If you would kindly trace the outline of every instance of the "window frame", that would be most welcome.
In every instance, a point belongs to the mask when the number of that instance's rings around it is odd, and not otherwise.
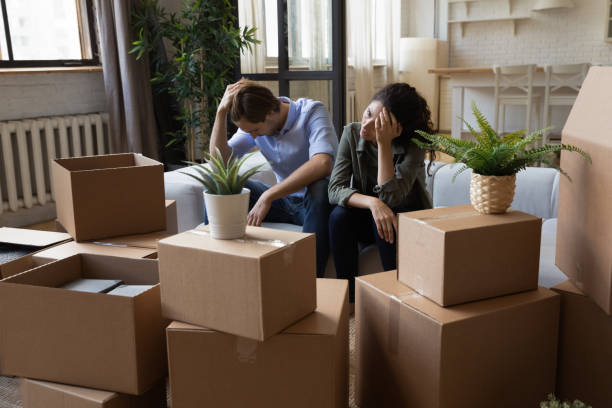
[[[288,37],[287,0],[277,0],[278,48],[279,56],[277,60],[278,72],[260,73],[240,73],[240,59],[238,59],[235,71],[235,78],[244,77],[256,81],[276,81],[279,86],[279,95],[290,96],[290,81],[325,80],[332,80],[332,101],[333,121],[338,137],[340,137],[345,123],[346,114],[345,110],[346,96],[346,41],[345,22],[346,0],[332,0],[332,70],[324,71],[296,70],[290,70],[288,52]],[[236,19],[238,19],[238,0],[231,0],[235,7]]]
[[[44,67],[62,67],[99,66],[100,64],[97,39],[94,24],[95,20],[93,11],[92,0],[75,0],[75,4],[77,11],[81,52],[84,53],[84,41],[88,40],[91,54],[91,58],[75,59],[41,60],[14,60],[13,55],[13,51],[6,5],[6,0],[0,0],[0,4],[7,46],[8,60],[0,60],[0,68],[21,68]],[[84,28],[88,34],[88,38],[83,33]],[[84,26],[83,19],[86,18],[86,29]],[[87,9],[83,10],[83,6]]]

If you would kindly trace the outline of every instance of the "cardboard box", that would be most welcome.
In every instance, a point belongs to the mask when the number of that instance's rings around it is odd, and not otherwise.
[[[588,297],[569,281],[565,281],[552,289],[561,295],[561,307],[559,341],[559,346],[556,393],[561,398],[573,401],[578,399],[594,407],[606,407],[612,405],[612,317],[606,314]]]
[[[178,217],[176,201],[174,200],[165,200],[166,227],[165,231],[152,233],[151,234],[161,234],[165,233],[165,236],[173,235],[178,233]],[[66,230],[58,219],[55,220],[56,226],[56,231],[61,232],[66,232]],[[137,234],[139,235],[130,235],[135,237],[142,236],[146,236],[150,234]],[[113,237],[108,239],[114,239]]]
[[[94,243],[79,243],[72,241],[40,252],[35,255],[34,258],[63,259],[81,253],[103,255],[130,258],[155,258],[157,253],[157,249],[138,247],[132,247],[125,245],[115,244],[117,245]]]
[[[313,311],[316,303],[315,236],[310,234],[248,226],[246,234],[242,239],[230,240],[213,239],[206,228],[188,231],[160,241],[158,251],[163,315],[171,319],[189,323],[261,341],[281,331]]]
[[[556,257],[556,264],[578,288],[593,299],[608,315],[612,314],[612,222],[610,215],[612,207],[612,175],[609,170],[609,163],[612,156],[612,119],[609,106],[609,96],[612,91],[612,67],[592,67],[583,84],[562,132],[562,143],[576,145],[590,154],[592,158],[592,164],[575,152],[562,152],[560,166],[573,178],[571,182],[564,177],[560,177],[559,192]]]
[[[60,159],[56,159],[52,164],[52,173],[58,220],[77,242],[110,237],[164,230],[166,226],[164,203],[164,190],[163,167],[161,163],[138,154],[127,153]]]
[[[22,402],[24,408],[163,408],[167,407],[165,379],[161,381],[143,395],[135,396],[61,384],[27,379],[21,379],[20,384]]]
[[[348,404],[348,285],[345,280],[317,279],[317,295],[318,305],[316,311],[281,333],[263,342],[259,342],[174,321],[167,330],[172,408],[214,407],[233,408],[243,407],[262,408],[332,408],[346,408]]]
[[[166,374],[165,345],[164,330],[168,323],[161,315],[157,264],[155,260],[135,259],[85,254],[81,254],[50,263],[0,281],[0,327],[2,331],[0,338],[0,374],[32,378],[131,394],[142,394]],[[103,294],[78,292],[57,288],[78,278],[120,279],[127,284],[154,284],[153,288],[133,298]]]
[[[72,240],[69,234],[62,233],[33,230],[18,228],[0,227],[0,278],[11,276],[20,272],[33,265],[32,255],[55,245]]]
[[[550,290],[542,288],[532,291],[444,308],[422,296],[396,280],[395,270],[358,278],[356,288],[356,342],[357,346],[356,401],[359,408],[386,407],[468,408],[502,408],[537,407],[555,387],[559,306],[559,296]]]
[[[399,215],[398,252],[398,279],[416,291],[443,306],[451,305],[536,289],[538,280],[541,228],[541,218],[513,210],[501,215],[483,215],[474,210],[471,205],[465,205],[404,213]]]

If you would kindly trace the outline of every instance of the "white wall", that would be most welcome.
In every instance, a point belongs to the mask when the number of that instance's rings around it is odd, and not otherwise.
[[[102,72],[72,73],[53,73],[17,74],[0,73],[0,120],[11,120],[44,116],[63,115],[106,111],[106,99]]]
[[[593,64],[612,65],[612,43],[604,42],[606,4],[608,0],[574,0],[575,8],[534,12],[530,10],[535,0],[510,0],[512,7],[512,14],[519,16],[527,15],[532,18],[516,22],[516,36],[512,32],[512,22],[495,22],[467,23],[462,37],[459,24],[448,24],[448,36],[450,43],[450,67],[490,67],[496,64],[505,65],[534,63],[540,65],[589,62]],[[507,0],[482,0],[469,4],[469,19],[502,17],[507,15]],[[492,91],[481,91],[467,90],[466,95],[466,104],[474,99],[488,117],[492,117]],[[451,120],[449,90],[444,88],[441,93],[441,106],[442,112],[441,129],[449,129]],[[509,108],[507,115],[507,129],[524,128],[524,108]],[[558,133],[563,126],[570,108],[560,107],[552,109],[552,120]],[[465,3],[451,4],[449,10],[449,19],[465,19]],[[446,0],[443,0],[442,11],[447,8]]]

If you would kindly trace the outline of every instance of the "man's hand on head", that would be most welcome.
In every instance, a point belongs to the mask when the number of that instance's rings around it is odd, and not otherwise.
[[[233,101],[235,96],[244,85],[245,87],[245,83],[242,80],[235,83],[231,84],[227,86],[221,101],[218,106],[217,112],[227,113],[231,107]]]

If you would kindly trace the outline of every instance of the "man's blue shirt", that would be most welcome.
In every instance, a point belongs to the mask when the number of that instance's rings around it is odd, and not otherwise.
[[[254,139],[250,134],[239,129],[228,142],[235,156],[241,156],[250,151],[253,147],[257,146],[270,165],[276,176],[278,182],[282,181],[313,156],[320,153],[327,153],[335,159],[338,146],[338,140],[328,110],[321,102],[303,98],[293,101],[285,97],[278,97],[282,101],[290,104],[288,115],[283,128],[275,135],[260,136]],[[293,194],[300,197],[304,196],[306,189],[301,190]]]

